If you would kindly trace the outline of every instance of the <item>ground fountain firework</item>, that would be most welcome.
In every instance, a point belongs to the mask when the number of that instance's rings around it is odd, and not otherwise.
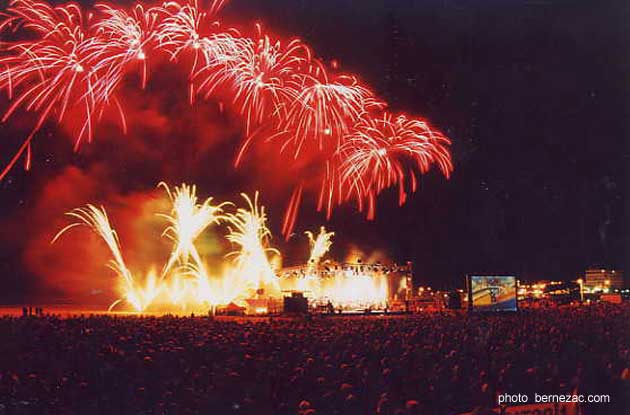
[[[240,206],[229,202],[213,203],[213,198],[199,199],[195,185],[184,184],[171,188],[163,182],[158,186],[164,190],[170,207],[167,212],[154,212],[164,222],[162,236],[171,242],[170,253],[164,258],[155,258],[145,271],[139,272],[127,264],[121,242],[104,207],[89,204],[66,213],[74,221],[60,230],[51,242],[54,243],[72,229],[81,226],[87,227],[103,240],[108,248],[111,259],[107,265],[116,274],[118,298],[112,303],[108,310],[120,309],[138,312],[203,312],[232,303],[247,307],[252,302],[259,304],[259,308],[268,311],[267,302],[280,302],[284,293],[295,291],[305,293],[314,305],[331,302],[340,307],[384,307],[395,294],[406,288],[404,280],[400,280],[393,287],[384,267],[365,266],[361,264],[331,265],[330,259],[323,260],[329,252],[334,234],[321,226],[318,233],[306,232],[310,247],[307,264],[299,268],[301,272],[291,274],[288,268],[280,269],[281,252],[271,246],[271,232],[267,225],[266,209],[260,204],[258,192],[252,197],[242,193],[244,204]],[[200,254],[198,242],[204,232],[222,233],[234,249],[223,256],[222,267],[210,266],[207,258]],[[340,270],[333,273],[325,272],[330,267]],[[160,268],[155,265],[161,262],[165,264]]]
[[[163,235],[173,242],[172,250],[159,275],[152,268],[143,279],[133,274],[123,259],[121,244],[104,208],[91,205],[75,209],[66,215],[76,220],[64,228],[53,238],[53,243],[68,231],[78,226],[87,226],[106,242],[112,257],[109,266],[116,274],[121,297],[110,306],[110,310],[123,302],[136,311],[145,311],[150,307],[159,307],[163,309],[197,310],[244,299],[251,296],[258,290],[273,287],[279,292],[278,282],[270,262],[270,255],[280,255],[267,245],[271,233],[267,227],[264,207],[259,205],[257,192],[253,199],[243,195],[247,203],[247,208],[239,208],[234,212],[226,212],[231,203],[212,204],[212,197],[199,204],[195,186],[184,184],[171,190],[166,184],[160,183],[160,187],[164,188],[171,203],[171,212],[157,214],[167,222]],[[237,249],[227,255],[234,258],[232,267],[223,275],[210,276],[206,264],[196,248],[195,241],[208,227],[227,223],[227,238]]]

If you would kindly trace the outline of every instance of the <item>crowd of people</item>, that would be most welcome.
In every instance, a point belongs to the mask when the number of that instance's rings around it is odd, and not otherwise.
[[[629,305],[595,305],[553,310],[532,310],[500,315],[432,313],[408,316],[323,317],[310,319],[284,319],[258,320],[199,317],[135,317],[83,316],[64,318],[52,316],[0,317],[0,414],[133,414],[378,415],[410,414],[449,415],[475,410],[479,414],[496,405],[496,397],[502,393],[610,393],[612,403],[584,408],[588,413],[612,413],[613,408],[622,408],[630,356]]]

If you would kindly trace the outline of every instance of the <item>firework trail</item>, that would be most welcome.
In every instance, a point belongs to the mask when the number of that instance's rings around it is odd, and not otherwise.
[[[359,308],[369,306],[383,306],[388,302],[389,292],[387,278],[384,273],[376,273],[364,270],[359,266],[333,273],[333,278],[327,268],[319,266],[322,258],[331,249],[334,232],[329,232],[322,226],[317,234],[310,232],[305,232],[308,238],[311,251],[305,274],[295,277],[288,277],[287,284],[293,284],[293,289],[309,293],[309,297],[317,304],[324,305],[330,302],[336,305],[353,308]]]
[[[295,98],[291,103],[287,114],[280,126],[278,136],[286,138],[280,149],[281,152],[291,148],[293,157],[297,158],[304,147],[315,147],[315,151],[322,151],[326,149],[336,149],[363,115],[367,115],[372,111],[382,108],[385,104],[376,99],[374,93],[366,87],[361,85],[354,76],[344,75],[337,76],[332,80],[324,79],[323,81],[312,75],[304,75],[301,86]],[[324,73],[321,69],[318,73]]]
[[[41,39],[12,43],[7,46],[8,55],[0,58],[0,65],[5,68],[0,74],[0,87],[7,90],[8,96],[12,102],[2,118],[3,123],[20,107],[38,114],[37,120],[34,127],[10,162],[0,174],[1,180],[25,152],[25,168],[29,170],[31,161],[31,142],[34,136],[54,111],[58,120],[62,121],[69,105],[79,104],[85,111],[85,122],[77,139],[77,146],[86,133],[91,139],[92,129],[92,114],[97,106],[96,98],[92,92],[94,78],[88,69],[96,41],[86,35],[81,10],[75,5],[53,8],[45,4],[27,0],[19,3],[13,3],[8,12],[10,17],[3,22],[2,28],[15,30],[22,29],[36,33]]]
[[[223,284],[218,287],[212,284],[205,265],[196,248],[194,242],[210,225],[218,224],[227,219],[224,208],[232,204],[228,202],[212,205],[212,197],[207,198],[203,203],[199,204],[196,192],[196,186],[183,184],[171,191],[167,184],[162,182],[157,186],[164,188],[172,205],[170,214],[158,214],[167,220],[168,225],[162,234],[175,242],[167,263],[163,268],[160,280],[171,279],[166,290],[172,303],[185,307],[186,303],[185,299],[187,295],[191,295],[196,303],[217,304],[226,300],[225,291]],[[176,262],[179,266],[175,267]]]
[[[204,266],[194,243],[198,236],[211,225],[230,218],[224,214],[224,208],[231,203],[223,203],[216,205],[212,205],[212,197],[206,199],[203,203],[199,204],[196,192],[196,186],[183,184],[171,191],[166,183],[162,182],[158,186],[164,188],[172,204],[171,213],[158,215],[168,220],[169,225],[162,234],[174,242],[174,247],[169,259],[162,272],[162,278],[166,277],[177,261],[183,266],[188,266],[192,257],[195,268],[198,272],[202,271]]]
[[[309,239],[310,249],[310,257],[308,261],[309,266],[317,266],[321,260],[322,257],[329,251],[332,244],[332,238],[335,233],[333,232],[327,232],[323,225],[320,230],[316,237],[313,232],[307,231],[305,233]]]
[[[278,251],[267,246],[271,233],[267,226],[265,209],[258,202],[258,192],[252,199],[243,193],[248,208],[239,208],[233,213],[225,213],[223,209],[232,203],[212,204],[212,197],[199,204],[195,186],[183,184],[171,190],[164,182],[158,186],[163,187],[172,205],[170,214],[158,214],[167,220],[168,225],[162,234],[173,240],[173,248],[159,276],[152,267],[142,283],[136,280],[124,260],[118,236],[111,225],[105,209],[89,204],[66,214],[76,220],[59,231],[52,241],[53,244],[70,229],[80,226],[87,226],[106,243],[112,256],[108,265],[119,278],[122,298],[114,302],[109,309],[125,301],[138,312],[145,311],[151,305],[167,303],[184,309],[189,306],[226,304],[237,298],[246,298],[259,289],[270,289],[279,294],[279,284],[268,258],[270,254],[280,255]],[[227,256],[234,256],[234,266],[218,278],[211,278],[208,274],[205,265],[194,244],[197,237],[211,225],[222,222],[229,224],[227,239],[239,248]]]
[[[310,255],[307,264],[306,274],[296,281],[295,286],[297,290],[309,292],[315,296],[321,298],[322,286],[321,278],[318,274],[318,266],[322,258],[329,250],[332,245],[332,238],[335,232],[327,232],[323,225],[316,236],[313,232],[307,231],[305,233],[309,240],[310,250]]]
[[[168,226],[163,233],[175,241],[161,273],[157,273],[153,264],[143,278],[135,278],[124,259],[119,239],[104,209],[90,204],[67,213],[74,221],[59,231],[52,240],[53,244],[64,234],[75,227],[86,226],[106,243],[111,255],[108,265],[115,272],[118,283],[119,299],[110,304],[109,311],[121,304],[126,304],[137,312],[186,310],[203,311],[233,302],[244,304],[253,299],[262,300],[280,297],[282,290],[298,290],[311,293],[311,298],[321,304],[332,301],[336,304],[355,308],[370,305],[384,305],[388,299],[388,285],[386,275],[381,272],[375,273],[358,266],[342,269],[331,276],[330,270],[320,265],[322,259],[330,249],[334,232],[329,232],[322,226],[317,233],[305,232],[310,244],[310,255],[305,274],[279,278],[270,262],[272,255],[279,256],[279,251],[269,247],[271,233],[266,223],[267,219],[265,208],[259,204],[258,193],[252,198],[242,193],[246,206],[230,211],[224,211],[233,204],[212,205],[210,198],[198,204],[195,186],[183,184],[171,189],[161,182],[172,205],[170,214],[159,216],[166,218]],[[235,250],[226,256],[232,258],[218,274],[210,276],[194,244],[197,237],[211,224],[225,224],[228,232],[225,238],[234,245]]]
[[[131,272],[127,267],[123,258],[119,239],[117,234],[111,226],[108,216],[104,208],[89,204],[84,207],[77,208],[66,214],[77,220],[60,230],[50,243],[53,243],[69,230],[79,226],[86,226],[103,239],[110,251],[112,258],[107,266],[112,269],[122,282],[124,295],[123,299],[116,300],[110,307],[111,310],[124,299],[133,306],[136,311],[141,311],[145,309],[159,293],[160,288],[156,282],[155,273],[150,271],[145,287],[138,286]]]
[[[86,141],[92,141],[95,126],[110,107],[118,113],[123,133],[128,127],[117,92],[128,74],[140,70],[142,89],[149,80],[149,62],[156,54],[166,54],[171,62],[189,70],[188,95],[191,105],[196,97],[227,99],[242,118],[245,133],[234,160],[237,167],[251,147],[267,145],[268,149],[287,158],[286,169],[295,173],[297,181],[285,212],[282,232],[287,239],[295,226],[302,199],[311,192],[318,194],[317,205],[329,218],[335,206],[353,199],[360,210],[366,209],[368,218],[374,218],[375,198],[387,187],[398,186],[400,204],[406,200],[409,181],[412,193],[417,185],[417,174],[424,174],[435,164],[447,178],[453,168],[449,149],[450,141],[420,118],[392,115],[384,111],[386,104],[355,75],[333,73],[313,55],[310,47],[298,39],[285,41],[263,32],[259,24],[251,37],[238,29],[223,27],[218,15],[226,1],[214,0],[208,9],[201,9],[195,0],[182,3],[171,1],[151,8],[136,4],[127,9],[101,4],[86,14],[75,4],[54,7],[37,0],[12,0],[0,25],[0,29],[12,39],[2,44],[0,59],[0,88],[7,92],[10,103],[2,119],[6,121],[19,110],[36,113],[37,118],[30,133],[0,174],[0,181],[24,155],[26,169],[30,168],[32,140],[45,123],[54,119],[61,124],[69,110],[80,116],[81,124],[75,138],[75,151]]]
[[[256,192],[253,199],[244,193],[240,195],[246,200],[248,208],[239,208],[235,213],[227,215],[229,233],[226,238],[239,249],[228,254],[234,261],[240,275],[247,279],[247,284],[249,288],[256,290],[267,287],[279,290],[278,280],[269,261],[268,254],[280,255],[279,251],[268,247],[268,243],[271,233],[266,224],[267,218],[264,207],[258,204],[258,192]]]
[[[67,215],[77,220],[64,228],[53,238],[53,243],[69,230],[78,226],[87,226],[105,241],[113,258],[108,265],[122,281],[121,288],[123,295],[122,299],[116,301],[110,306],[110,310],[123,301],[127,301],[137,311],[144,311],[164,292],[173,304],[185,305],[184,299],[188,295],[194,295],[198,303],[211,303],[218,299],[210,285],[209,279],[203,262],[194,244],[197,237],[211,225],[227,218],[223,213],[223,208],[230,203],[212,204],[212,198],[208,198],[202,204],[198,203],[195,186],[183,184],[172,191],[164,182],[158,185],[164,188],[172,205],[170,214],[158,214],[169,223],[162,234],[174,242],[171,253],[159,277],[153,268],[148,272],[142,285],[136,281],[124,261],[118,236],[112,227],[104,208],[90,205],[68,212]]]
[[[258,40],[242,40],[224,55],[226,57],[221,65],[213,65],[206,69],[199,88],[204,92],[206,97],[217,91],[231,91],[232,101],[244,119],[246,127],[246,137],[250,138],[254,127],[270,122],[273,126],[286,117],[288,103],[295,101],[298,85],[296,76],[311,62],[311,53],[308,47],[297,39],[284,44],[279,40],[273,41],[269,35],[263,35],[258,25]]]
[[[145,9],[142,5],[135,5],[129,13],[123,10],[117,9],[105,4],[100,4],[95,7],[105,17],[101,20],[96,22],[93,26],[95,37],[101,39],[102,43],[107,45],[96,52],[99,59],[95,70],[100,73],[95,87],[103,96],[108,97],[112,95],[114,90],[123,79],[126,66],[134,62],[139,62],[142,67],[142,88],[145,88],[147,81],[147,65],[148,49],[154,48],[157,39],[158,9],[154,8]]]
[[[212,21],[223,6],[225,2],[224,0],[216,0],[212,2],[209,11],[199,10],[197,0],[193,0],[185,4],[172,1],[163,4],[160,11],[161,20],[159,24],[157,37],[160,49],[168,53],[171,61],[177,62],[181,55],[192,53],[193,61],[190,71],[189,94],[189,100],[192,105],[197,92],[192,81],[198,74],[199,70],[207,70],[216,66],[226,64],[239,54],[243,44],[236,38],[241,37],[234,28],[224,32],[219,32],[220,22],[216,20]]]
[[[415,171],[425,174],[432,164],[436,164],[445,176],[449,177],[453,167],[448,147],[450,141],[438,131],[432,129],[424,120],[411,118],[404,115],[394,116],[386,112],[380,118],[365,118],[356,127],[353,133],[347,137],[347,141],[339,148],[339,173],[340,187],[346,190],[346,199],[352,196],[356,199],[361,210],[366,200],[368,205],[368,218],[374,218],[374,198],[384,189],[394,185],[399,186],[399,203],[402,204],[406,201],[405,178],[408,174],[410,178],[412,192],[416,191],[417,183]]]
[[[169,53],[172,61],[176,61],[181,54],[186,51],[192,51],[194,55],[194,60],[191,73],[195,71],[197,66],[200,55],[204,58],[204,51],[202,47],[204,43],[204,39],[200,33],[204,27],[202,23],[208,19],[214,17],[224,2],[215,2],[209,12],[199,10],[198,5],[196,0],[186,4],[182,4],[172,1],[164,4],[161,9],[162,17],[159,27],[159,31],[158,36],[160,47]],[[208,24],[209,27],[214,25]]]

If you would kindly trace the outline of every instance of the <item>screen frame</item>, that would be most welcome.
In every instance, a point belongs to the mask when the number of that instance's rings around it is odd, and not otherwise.
[[[519,281],[516,275],[507,273],[502,274],[482,273],[470,273],[466,275],[466,283],[468,303],[468,312],[491,314],[504,313],[514,313],[519,311],[518,289]],[[516,304],[515,309],[480,309],[474,307],[472,293],[472,277],[499,278],[514,278],[514,293]]]

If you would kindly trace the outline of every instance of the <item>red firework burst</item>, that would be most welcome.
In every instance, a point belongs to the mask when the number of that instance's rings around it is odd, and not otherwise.
[[[268,122],[275,126],[278,122],[286,117],[287,105],[294,100],[298,92],[299,85],[295,78],[307,68],[311,60],[311,53],[309,48],[296,38],[286,44],[279,40],[272,40],[269,35],[262,35],[258,26],[259,35],[257,40],[241,40],[235,53],[221,64],[210,67],[201,85],[207,96],[219,89],[231,91],[233,101],[244,118],[246,126],[246,137],[250,139],[254,128]]]
[[[83,121],[75,142],[75,150],[85,138],[92,140],[94,125],[111,103],[118,109],[124,131],[127,127],[122,109],[115,92],[129,71],[141,68],[143,89],[148,79],[147,61],[154,52],[166,52],[173,62],[181,64],[181,55],[192,56],[189,90],[191,104],[195,95],[229,97],[244,120],[246,134],[237,156],[237,164],[250,147],[259,143],[271,143],[270,148],[289,157],[292,167],[309,165],[309,181],[299,177],[286,211],[283,232],[287,237],[294,227],[302,197],[312,189],[306,183],[320,182],[318,205],[329,217],[335,205],[354,199],[362,211],[367,203],[368,218],[374,217],[375,198],[383,189],[398,185],[401,205],[405,201],[408,187],[415,192],[417,173],[423,174],[435,163],[447,178],[453,167],[448,148],[450,141],[419,118],[382,113],[385,103],[353,74],[329,74],[325,66],[313,56],[310,48],[300,40],[284,41],[263,33],[259,25],[253,38],[245,36],[235,29],[224,29],[216,17],[225,0],[214,0],[208,10],[201,10],[195,0],[182,4],[172,1],[149,9],[138,4],[126,10],[104,4],[97,5],[95,13],[84,13],[74,4],[56,7],[35,0],[12,0],[0,28],[27,39],[4,43],[1,57],[0,88],[6,90],[11,102],[2,120],[7,120],[19,109],[37,113],[37,120],[31,132],[0,175],[1,180],[22,155],[26,153],[26,169],[30,166],[31,141],[45,122],[54,117],[60,123],[71,108],[80,112]],[[312,181],[313,171],[320,171]]]
[[[114,8],[106,4],[100,4],[95,7],[103,14],[104,18],[93,25],[95,32],[95,37],[100,39],[107,47],[100,47],[95,53],[98,59],[97,71],[101,72],[99,88],[106,96],[110,96],[112,91],[122,79],[124,75],[125,67],[132,62],[140,62],[142,66],[142,88],[146,87],[147,77],[147,65],[148,49],[152,49],[156,40],[158,20],[160,9],[154,8],[145,9],[142,5],[135,5],[130,12]]]
[[[411,118],[405,115],[394,116],[386,111],[381,117],[365,117],[355,127],[354,131],[347,136],[345,141],[340,147],[336,157],[338,164],[338,180],[341,187],[339,192],[345,194],[346,199],[354,196],[362,210],[365,200],[368,204],[368,218],[374,218],[374,198],[384,189],[395,185],[399,185],[399,203],[403,204],[406,200],[405,177],[410,176],[412,192],[416,190],[416,180],[415,171],[425,174],[432,165],[436,164],[443,174],[448,178],[453,168],[451,157],[448,148],[450,141],[438,131],[431,128],[426,121],[418,118]]]
[[[284,141],[279,151],[291,150],[294,158],[298,157],[304,148],[313,148],[317,151],[324,151],[338,148],[346,136],[363,115],[367,115],[369,112],[383,108],[385,104],[376,98],[374,93],[367,87],[360,84],[354,75],[336,75],[330,81],[322,64],[311,67],[309,73],[299,73],[300,83],[294,98],[290,103],[286,116],[281,122],[277,136],[282,137]]]
[[[92,70],[94,48],[98,47],[98,41],[86,34],[82,12],[75,4],[54,8],[42,3],[27,0],[11,3],[9,10],[9,18],[3,23],[2,28],[16,30],[22,28],[41,36],[36,40],[12,43],[7,46],[8,55],[0,58],[0,64],[6,68],[0,73],[0,87],[7,90],[12,103],[3,117],[4,122],[19,108],[37,113],[38,117],[34,127],[18,151],[0,175],[1,180],[18,160],[20,156],[26,152],[25,168],[30,168],[31,142],[35,134],[54,111],[60,123],[70,106],[80,105],[83,109],[85,121],[76,141],[78,147],[84,136],[92,137],[92,115],[102,102],[92,91],[96,78]]]

